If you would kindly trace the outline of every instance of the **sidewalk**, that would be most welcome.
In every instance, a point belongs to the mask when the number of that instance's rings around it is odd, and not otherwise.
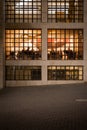
[[[42,86],[25,87],[17,88],[6,88],[2,90],[0,90],[0,130],[87,130],[87,86],[86,82],[81,84],[58,85]]]

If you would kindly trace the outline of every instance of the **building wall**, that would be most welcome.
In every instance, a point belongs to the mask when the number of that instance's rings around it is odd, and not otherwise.
[[[5,26],[4,21],[4,1],[0,0],[0,89],[4,87],[5,86],[4,75],[4,69],[5,65],[4,60],[4,30]]]
[[[17,24],[19,23],[13,24],[4,24],[4,11],[3,6],[1,6],[5,3],[1,0],[0,1],[0,11],[3,12],[2,14],[0,14],[1,19],[0,20],[0,81],[1,85],[0,86],[1,88],[5,86],[5,83],[6,83],[7,88],[9,85],[10,87],[19,86],[25,86],[40,85],[57,84],[75,83],[79,83],[86,82],[87,80],[87,16],[86,18],[87,12],[87,1],[85,0],[84,1],[84,23],[47,23],[47,0],[42,0],[42,23],[29,23],[23,24],[25,23]],[[22,60],[18,61],[14,60],[5,61],[4,54],[4,30],[9,28],[10,29],[35,29],[41,28],[42,30],[42,60],[32,60],[34,61]],[[84,59],[82,60],[47,60],[47,30],[48,28],[61,29],[83,29],[84,31]],[[34,65],[38,65],[42,67],[42,80],[40,81],[7,81],[5,82],[5,75],[4,71],[5,65],[30,65],[30,66]],[[48,81],[47,78],[47,66],[49,65],[70,65],[82,65],[84,68],[84,72],[83,74],[84,76],[82,81],[75,81],[77,80],[69,81],[65,80],[61,81]]]
[[[85,0],[84,1],[84,81],[87,82],[87,10],[86,5],[87,7],[87,1]]]

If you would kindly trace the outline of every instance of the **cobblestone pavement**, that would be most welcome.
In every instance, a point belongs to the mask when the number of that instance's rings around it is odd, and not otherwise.
[[[5,88],[1,90],[0,91],[0,130],[87,130],[87,84],[85,83],[80,83],[82,84],[55,85],[43,86],[39,86],[15,88]]]

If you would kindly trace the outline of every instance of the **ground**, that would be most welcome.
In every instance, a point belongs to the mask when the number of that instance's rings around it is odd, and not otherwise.
[[[80,84],[74,84],[58,85],[40,86],[18,87],[10,88],[5,88],[1,90],[0,91],[0,130],[87,130],[87,85],[86,83],[82,83]]]

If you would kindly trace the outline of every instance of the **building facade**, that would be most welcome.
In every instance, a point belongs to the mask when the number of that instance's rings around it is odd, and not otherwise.
[[[1,88],[6,87],[22,86],[43,85],[56,84],[75,83],[79,83],[86,82],[87,80],[87,25],[86,27],[87,21],[87,1],[85,0],[6,0],[4,1],[0,0],[0,12],[1,10],[0,17],[0,78]]]

